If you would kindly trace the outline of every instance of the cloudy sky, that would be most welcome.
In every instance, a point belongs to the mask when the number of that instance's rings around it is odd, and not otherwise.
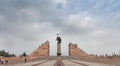
[[[110,54],[114,52],[119,52],[120,50],[120,23],[120,0],[0,0],[0,50],[4,49],[5,50],[11,52],[9,53],[14,53],[18,55],[23,53],[24,52],[28,53],[29,54],[40,45],[46,41],[47,40],[49,40],[50,44],[50,55],[56,55],[56,38],[56,34],[59,33],[62,39],[62,55],[68,55],[68,46],[69,42],[73,43],[78,44],[79,48],[83,49],[85,51],[90,54],[98,54],[98,55],[107,53]]]

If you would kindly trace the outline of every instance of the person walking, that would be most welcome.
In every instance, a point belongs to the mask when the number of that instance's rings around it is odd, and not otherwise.
[[[25,58],[24,60],[25,64],[27,62],[27,58]]]

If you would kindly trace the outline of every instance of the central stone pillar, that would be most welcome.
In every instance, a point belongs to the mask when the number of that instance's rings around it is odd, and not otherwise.
[[[56,38],[57,42],[57,56],[61,56],[61,42],[62,40],[59,36],[59,34],[57,34],[57,40]]]
[[[57,43],[57,56],[61,56],[61,43]]]

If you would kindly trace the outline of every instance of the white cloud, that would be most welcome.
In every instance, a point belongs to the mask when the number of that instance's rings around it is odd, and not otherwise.
[[[79,28],[80,26],[80,30],[81,29],[89,28],[94,26],[94,21],[91,16],[79,14],[75,14],[77,15],[70,15],[68,20],[70,20],[68,21],[74,25],[75,23]]]
[[[90,16],[86,14],[86,15],[81,14],[77,13],[79,14],[71,14],[67,16],[62,20],[64,20],[63,23],[64,25],[61,31],[63,31],[64,35],[65,33],[64,38],[68,40],[65,41],[65,43],[71,42],[79,44],[79,47],[83,49],[87,52],[89,53],[100,54],[98,55],[102,54],[106,54],[106,53],[110,54],[115,51],[119,51],[119,48],[115,45],[118,45],[120,40],[117,38],[120,38],[120,37],[117,37],[119,32],[119,31],[112,32],[113,30],[114,29],[109,30],[111,29],[103,27],[102,26],[98,26],[99,23],[103,21],[104,20],[99,20],[99,18],[95,19],[97,18],[94,16]],[[114,22],[116,20],[116,19],[111,22]],[[116,50],[115,48],[116,46]]]

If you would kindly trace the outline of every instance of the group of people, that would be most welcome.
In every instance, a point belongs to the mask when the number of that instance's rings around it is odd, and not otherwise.
[[[9,60],[8,57],[3,58],[5,57],[0,57],[0,64],[2,64],[6,63],[7,64]],[[25,64],[27,62],[27,58],[25,56],[24,60]]]
[[[7,57],[5,58],[0,58],[0,64],[8,63],[8,58]]]

